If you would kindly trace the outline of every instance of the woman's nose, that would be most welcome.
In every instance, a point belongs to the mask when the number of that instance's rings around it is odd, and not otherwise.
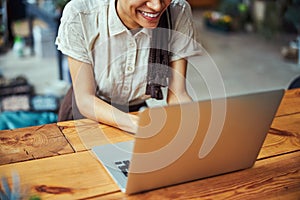
[[[158,12],[162,10],[163,8],[163,4],[162,2],[164,1],[160,0],[149,0],[146,5],[151,9],[155,11],[159,11]]]

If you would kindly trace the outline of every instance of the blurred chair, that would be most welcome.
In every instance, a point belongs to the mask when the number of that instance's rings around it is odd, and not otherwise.
[[[288,88],[289,89],[300,88],[300,76],[299,76],[295,78],[290,84]]]

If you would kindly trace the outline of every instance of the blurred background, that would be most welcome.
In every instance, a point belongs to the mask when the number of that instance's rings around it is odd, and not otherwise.
[[[298,82],[292,86],[292,82],[300,76],[299,46],[300,41],[300,0],[188,0],[192,8],[197,35],[197,39],[202,45],[206,51],[199,65],[189,67],[187,77],[189,89],[193,94],[194,99],[205,99],[210,97],[208,87],[200,72],[202,66],[211,66],[216,68],[223,82],[226,95],[234,95],[252,92],[282,88],[286,89],[299,86]],[[0,129],[10,129],[56,122],[60,102],[71,84],[66,57],[57,51],[54,43],[62,11],[65,5],[70,0],[0,0]],[[151,106],[163,103],[152,100],[147,102]],[[221,81],[217,77],[216,82]],[[214,79],[213,73],[210,78]]]

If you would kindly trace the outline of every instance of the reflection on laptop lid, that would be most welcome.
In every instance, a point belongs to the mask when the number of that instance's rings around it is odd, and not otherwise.
[[[274,91],[262,92],[223,98],[162,107],[149,108],[139,113],[140,118],[139,129],[133,141],[97,146],[91,149],[104,166],[119,186],[122,191],[130,194],[203,178],[235,171],[247,168],[252,167],[255,162],[282,98],[284,90],[276,90]],[[129,165],[129,171],[126,169]]]

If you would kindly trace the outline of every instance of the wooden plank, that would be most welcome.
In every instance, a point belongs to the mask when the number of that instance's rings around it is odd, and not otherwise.
[[[111,143],[121,142],[131,140],[133,139],[133,135],[127,133],[118,129],[92,121],[92,120],[85,119],[83,120],[64,122],[57,123],[58,125],[76,152],[84,151],[90,149],[94,146]]]
[[[0,131],[0,165],[17,162],[46,157],[53,156],[70,153],[74,152],[72,148],[69,144],[60,130],[55,124],[46,124],[46,125],[30,127],[11,130]]]
[[[77,120],[73,120],[60,122],[57,122],[57,126],[62,127],[60,128],[79,126],[84,126],[98,124],[97,122],[89,119],[81,119]],[[107,125],[102,125],[105,126]]]
[[[283,99],[280,105],[276,114],[276,116],[289,115],[289,114],[300,113],[300,89],[291,89],[293,90],[288,90],[286,91]]]
[[[64,199],[83,199],[87,197],[118,191],[118,187],[113,182],[102,166],[93,156],[90,152],[85,151],[83,152],[70,154],[35,160],[24,162],[4,165],[0,166],[0,177],[4,176],[8,177],[9,183],[10,185],[12,181],[11,178],[11,172],[16,172],[20,175],[21,191],[26,193],[22,193],[23,199],[30,199],[27,197],[34,195],[41,197],[41,199],[53,199],[57,200]]]
[[[114,193],[91,198],[105,200],[118,199],[137,200],[141,199],[145,200],[149,199],[195,199],[193,198],[202,199],[250,199],[280,199],[299,200],[300,194],[300,152],[296,152],[285,155],[279,156],[273,158],[257,161],[253,168],[200,180],[155,190],[139,194],[129,196],[121,192]]]
[[[79,130],[77,129],[80,129],[80,132],[83,132],[83,130],[91,130],[96,129],[99,125],[100,124],[92,120],[86,119],[82,119],[80,120],[71,121],[59,122],[57,124],[58,126],[69,142],[72,146],[75,151],[78,152],[87,150],[86,146],[84,144],[81,140],[78,134]],[[101,126],[104,128],[105,126],[106,125]],[[81,127],[82,125],[82,128],[78,128]]]
[[[296,114],[279,117],[276,117],[273,122],[270,130],[267,136],[262,148],[258,157],[260,159],[268,157],[286,153],[295,151],[300,150],[300,113]]]
[[[85,151],[78,153],[70,154],[41,159],[18,163],[4,165],[0,166],[0,175],[9,177],[9,184],[11,184],[11,172],[19,172],[21,183],[21,190],[27,193],[22,193],[23,197],[37,195],[43,199],[84,199],[88,198],[93,199],[124,199],[173,199],[184,198],[188,199],[192,198],[217,199],[263,199],[274,198],[297,199],[300,194],[300,151],[263,160],[257,161],[253,168],[191,182],[155,190],[140,194],[128,196],[120,192],[118,187],[114,183],[105,170],[89,151]]]

